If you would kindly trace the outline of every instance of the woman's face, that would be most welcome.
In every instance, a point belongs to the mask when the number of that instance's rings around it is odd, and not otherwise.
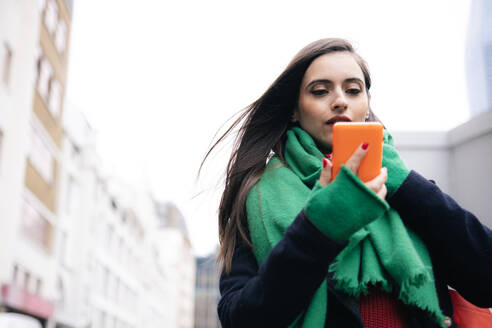
[[[306,71],[300,86],[298,106],[294,112],[293,121],[298,122],[303,129],[311,135],[322,152],[327,153],[331,152],[332,144],[332,128],[334,123],[338,121],[363,122],[369,109],[369,101],[365,85],[363,72],[352,55],[347,52],[333,52],[317,57],[310,65]]]

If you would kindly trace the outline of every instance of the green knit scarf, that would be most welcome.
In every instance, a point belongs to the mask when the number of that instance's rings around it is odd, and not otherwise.
[[[362,225],[354,232],[345,229],[349,243],[330,266],[329,270],[334,272],[337,288],[357,298],[362,294],[367,294],[369,286],[377,284],[385,291],[397,290],[399,298],[406,304],[418,307],[428,313],[432,319],[442,326],[444,317],[439,307],[430,257],[425,246],[418,236],[406,228],[397,212],[379,198],[344,166],[332,184],[322,187],[318,182],[321,170],[321,160],[323,156],[308,133],[296,126],[287,132],[285,156],[288,167],[276,156],[270,159],[261,178],[250,190],[246,204],[250,234],[256,259],[260,266],[271,250],[282,238],[286,230],[301,210],[309,208],[311,213],[319,214],[316,210],[322,210],[321,220],[310,218],[319,229],[329,236],[342,237],[343,233],[332,234],[348,222],[356,222],[361,217],[366,217],[367,224],[360,220]],[[315,328],[324,327],[327,308],[327,283],[326,278],[314,294],[307,309],[289,327]],[[386,133],[385,141],[389,139]]]

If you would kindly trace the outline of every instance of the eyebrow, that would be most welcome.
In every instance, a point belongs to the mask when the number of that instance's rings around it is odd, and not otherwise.
[[[310,82],[306,85],[306,88],[310,87],[312,85],[318,83],[332,84],[334,83],[330,80],[326,79],[317,79]],[[354,77],[343,80],[345,81],[343,82],[346,83],[353,83],[351,82],[360,83],[363,87],[364,85],[364,84],[362,80],[358,78]]]

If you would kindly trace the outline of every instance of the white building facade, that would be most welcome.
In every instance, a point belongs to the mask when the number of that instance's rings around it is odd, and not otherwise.
[[[64,127],[64,148],[61,175],[60,219],[57,257],[57,293],[55,316],[60,327],[128,328],[133,327],[191,327],[193,323],[193,300],[194,268],[192,252],[184,222],[184,218],[180,215],[177,225],[161,226],[162,219],[156,209],[154,200],[146,190],[137,186],[126,184],[104,172],[95,151],[94,133],[83,117],[74,107],[68,107]],[[174,214],[180,212],[173,206]]]
[[[171,228],[164,234],[159,228],[154,202],[148,193],[138,192],[131,186],[123,186],[103,172],[101,163],[95,151],[94,133],[83,116],[75,110],[68,110],[65,116],[64,97],[70,16],[73,1],[57,0],[0,0],[0,311],[22,312],[38,319],[44,327],[94,327],[98,328],[145,327],[191,327],[193,320],[193,297],[194,269],[188,237],[183,230]],[[167,261],[174,256],[176,261]]]
[[[176,206],[171,203],[160,203],[156,202],[155,207],[159,222],[157,232],[154,239],[158,249],[162,250],[159,261],[166,277],[166,292],[173,296],[166,299],[166,307],[168,311],[170,323],[169,327],[190,328],[194,326],[194,308],[196,264],[184,218]]]
[[[88,255],[90,251],[90,225],[92,216],[96,214],[96,199],[97,195],[99,159],[95,153],[94,132],[80,112],[72,106],[67,106],[63,124],[63,153],[60,169],[59,222],[57,232],[56,257],[56,279],[55,317],[57,324],[61,327],[84,327],[91,323],[91,318],[89,293],[93,285],[92,277],[88,273],[90,266]]]
[[[44,6],[37,1],[18,1],[0,0],[0,224],[0,277],[2,310],[27,313],[37,318],[44,324],[52,324],[54,306],[53,302],[55,290],[54,274],[56,265],[52,249],[54,227],[57,220],[56,212],[46,206],[28,187],[26,173],[27,164],[36,166],[43,155],[51,156],[50,163],[55,163],[60,154],[59,150],[33,111],[34,99],[38,92],[36,86],[39,77],[36,65],[39,58],[39,46]],[[55,177],[50,183],[52,188],[56,188],[57,181]],[[48,174],[53,174],[53,170],[51,165],[48,169]],[[55,16],[55,28],[58,20]],[[43,145],[38,149],[39,142]]]

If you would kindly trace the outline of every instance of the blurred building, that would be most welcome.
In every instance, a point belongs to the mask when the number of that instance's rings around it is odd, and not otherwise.
[[[85,218],[90,218],[88,229],[87,251],[84,255],[86,261],[83,265],[86,273],[85,278],[87,297],[83,296],[82,300],[87,299],[91,325],[95,327],[131,327],[135,328],[140,326],[139,317],[139,306],[143,305],[144,300],[142,296],[143,280],[147,268],[143,264],[146,251],[147,223],[152,217],[142,217],[133,203],[128,201],[128,194],[134,191],[111,178],[100,178],[97,182],[92,201],[95,205],[95,211]],[[151,325],[147,323],[149,327],[156,327],[155,322]]]
[[[165,271],[167,296],[163,305],[166,309],[169,317],[168,325],[162,326],[170,327],[189,328],[193,327],[195,290],[195,262],[187,229],[184,218],[181,213],[175,205],[171,203],[166,203],[156,202],[155,207],[159,222],[158,231],[155,238],[158,249],[162,250],[159,260],[161,266]]]
[[[172,203],[156,207],[155,201],[144,188],[123,183],[105,170],[96,152],[95,133],[82,114],[72,106],[63,106],[66,81],[67,54],[72,2],[63,0],[0,0],[0,285],[0,311],[22,312],[36,318],[46,327],[134,328],[139,327],[192,327],[193,313],[195,265],[183,217]]]
[[[466,62],[470,111],[473,116],[488,110],[492,110],[492,2],[489,0],[472,0],[470,13],[466,52]]]
[[[99,181],[99,171],[100,162],[95,152],[95,133],[83,115],[72,105],[67,104],[63,121],[62,150],[62,157],[60,162],[59,177],[58,221],[56,233],[55,255],[56,263],[55,279],[56,283],[55,302],[55,315],[56,327],[86,327],[90,321],[91,311],[90,292],[93,288],[93,278],[90,271],[89,256],[91,248],[94,245],[90,239],[89,230],[92,217],[96,214],[96,193]]]
[[[492,204],[491,200],[492,190],[492,175],[490,174],[492,165],[492,111],[487,111],[477,115],[465,123],[445,132],[396,132],[392,133],[395,139],[396,145],[409,167],[420,173],[428,179],[433,179],[442,190],[452,196],[461,206],[475,214],[483,223],[492,228]]]
[[[193,302],[194,263],[190,264],[191,250],[183,217],[172,203],[160,207],[166,211],[156,211],[155,201],[144,187],[128,184],[106,172],[95,151],[94,132],[81,113],[74,106],[68,106],[64,121],[63,158],[60,174],[60,202],[57,251],[55,314],[57,326],[64,327],[128,328],[147,327],[192,327],[192,313],[189,304]]]
[[[217,310],[217,305],[220,297],[219,288],[219,270],[216,263],[216,254],[205,257],[200,257],[196,259],[196,273],[195,296],[195,328],[216,328],[221,327],[218,317]]]
[[[71,20],[71,1],[59,0],[38,1],[34,0],[16,1],[0,0],[0,211],[2,220],[0,257],[1,302],[4,310],[26,313],[38,318],[43,323],[52,324],[54,316],[54,301],[56,289],[55,274],[56,262],[54,254],[56,226],[58,222],[57,197],[59,190],[59,163],[61,155],[63,101],[66,83],[67,57]]]

